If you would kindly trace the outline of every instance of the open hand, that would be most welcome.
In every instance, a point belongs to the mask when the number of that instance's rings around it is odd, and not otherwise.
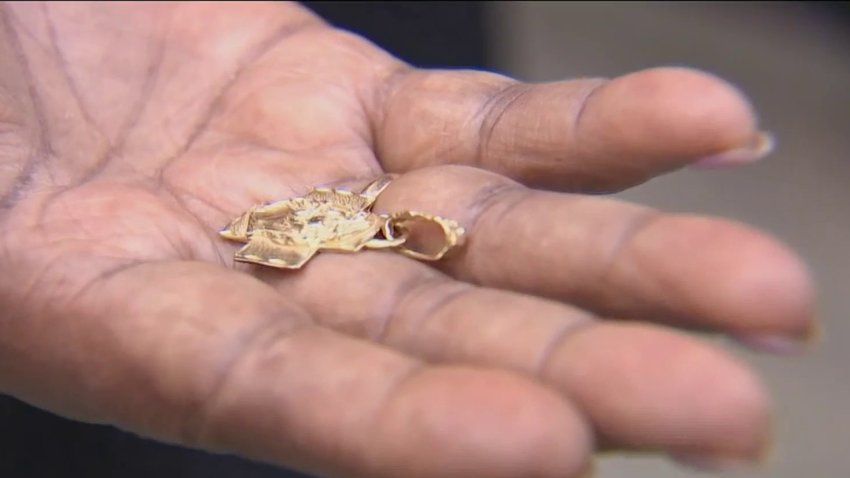
[[[424,71],[411,68],[358,37],[333,29],[297,4],[31,4],[3,5],[0,89],[0,391],[69,417],[117,426],[153,438],[331,475],[389,477],[513,477],[576,476],[588,470],[592,452],[600,448],[657,451],[691,459],[748,460],[760,457],[769,440],[769,400],[753,374],[723,352],[671,327],[721,331],[755,344],[805,340],[811,329],[811,287],[804,266],[776,242],[742,225],[705,217],[666,214],[589,193],[616,191],[707,157],[755,155],[760,146],[753,112],[741,94],[720,79],[686,69],[652,69],[609,81],[590,79],[532,85],[478,71]],[[316,185],[362,186],[383,172],[402,173],[378,199],[376,211],[421,210],[459,220],[468,232],[468,242],[458,255],[437,264],[424,264],[391,252],[321,253],[299,272],[233,264],[235,245],[220,238],[217,231],[250,205],[300,195]]]

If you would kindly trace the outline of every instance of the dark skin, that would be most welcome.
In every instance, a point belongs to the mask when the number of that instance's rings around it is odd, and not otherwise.
[[[441,477],[458,476],[578,476],[589,470],[594,450],[654,451],[717,462],[757,460],[763,456],[770,439],[769,398],[753,372],[725,352],[675,328],[709,330],[756,342],[804,341],[813,329],[811,284],[803,264],[775,240],[751,228],[721,219],[660,212],[587,193],[620,190],[718,153],[752,148],[758,125],[743,94],[719,78],[689,69],[652,69],[612,80],[588,79],[530,85],[485,72],[414,70],[360,38],[333,29],[295,4],[4,4],[0,56],[0,239],[0,391],[72,418],[118,426],[145,436],[335,476]],[[383,250],[349,254],[321,253],[297,273],[232,263],[235,245],[216,236],[227,222],[253,204],[302,194],[314,185],[362,186],[384,171],[402,175],[378,198],[377,211],[421,210],[457,219],[467,228],[469,241],[459,253],[435,266]]]

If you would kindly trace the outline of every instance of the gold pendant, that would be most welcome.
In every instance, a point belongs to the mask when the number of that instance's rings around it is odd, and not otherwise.
[[[394,249],[410,257],[421,260],[438,260],[463,242],[464,230],[454,221],[436,216],[404,210],[389,216],[374,214],[371,210],[376,198],[390,183],[392,176],[386,175],[379,178],[359,193],[325,188],[315,188],[303,196],[264,205],[254,206],[231,222],[220,234],[224,238],[246,244],[234,254],[235,261],[289,269],[299,269],[320,250],[340,252],[356,252],[365,248],[376,249]]]

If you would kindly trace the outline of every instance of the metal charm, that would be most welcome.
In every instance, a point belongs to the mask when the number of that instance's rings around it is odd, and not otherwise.
[[[388,216],[374,214],[371,209],[377,197],[391,181],[392,176],[382,176],[364,189],[362,193],[324,188],[315,188],[303,196],[265,205],[254,206],[231,222],[220,234],[224,238],[246,244],[235,253],[234,260],[280,268],[299,269],[320,250],[343,252],[356,252],[366,248],[380,249],[393,248],[410,257],[422,260],[438,260],[462,242],[464,231],[456,222],[435,216],[407,211]],[[415,229],[415,223],[437,225],[443,236],[435,251],[420,251],[404,246]]]
[[[442,236],[440,241],[427,250],[421,250],[414,248],[407,240],[396,247],[399,252],[411,258],[427,261],[436,261],[441,259],[454,248],[462,244],[464,238],[465,230],[455,221],[432,215],[413,211],[403,211],[391,215],[381,228],[385,237],[390,238],[398,237],[407,239],[414,235],[413,229],[418,225],[427,227],[432,226],[438,227]]]

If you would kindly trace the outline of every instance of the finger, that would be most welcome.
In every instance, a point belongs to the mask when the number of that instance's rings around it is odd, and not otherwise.
[[[26,321],[3,321],[0,384],[3,390],[61,413],[114,424],[154,438],[223,451],[332,476],[574,476],[585,468],[590,441],[585,424],[567,402],[534,382],[508,372],[464,367],[429,367],[407,356],[315,326],[301,310],[282,300],[271,288],[241,273],[199,263],[136,265],[114,271],[109,278],[78,294],[73,307],[64,307],[63,314],[31,316]]]
[[[275,286],[284,297],[294,297],[323,324],[359,337],[369,338],[430,361],[468,363],[509,368],[535,376],[568,396],[589,417],[602,442],[610,447],[662,450],[673,453],[743,459],[758,458],[768,438],[768,402],[759,384],[746,369],[721,352],[687,337],[646,325],[599,322],[584,311],[526,295],[478,287],[456,281],[428,267],[382,251],[352,255],[326,254],[318,256],[297,277],[266,269],[259,272],[262,278]],[[332,300],[320,291],[325,288],[337,291]]]
[[[690,327],[717,328],[740,336],[779,336],[804,340],[812,331],[812,293],[805,267],[783,247],[758,232],[728,221],[697,216],[666,214],[604,198],[568,195],[528,190],[496,174],[471,168],[454,166],[431,168],[406,174],[390,185],[377,202],[376,211],[417,210],[454,218],[467,228],[468,243],[454,258],[441,262],[452,275],[476,283],[557,298],[604,315],[655,320]]]
[[[769,137],[757,134],[755,116],[746,98],[731,85],[707,73],[681,68],[657,68],[609,80],[587,79],[530,85],[484,72],[438,72],[416,71],[391,76],[375,130],[378,156],[387,170],[403,172],[430,165],[451,163],[479,166],[507,175],[527,184],[572,190],[610,191],[633,185],[659,174],[704,159],[715,164],[726,162],[738,163],[756,159],[769,150]]]

